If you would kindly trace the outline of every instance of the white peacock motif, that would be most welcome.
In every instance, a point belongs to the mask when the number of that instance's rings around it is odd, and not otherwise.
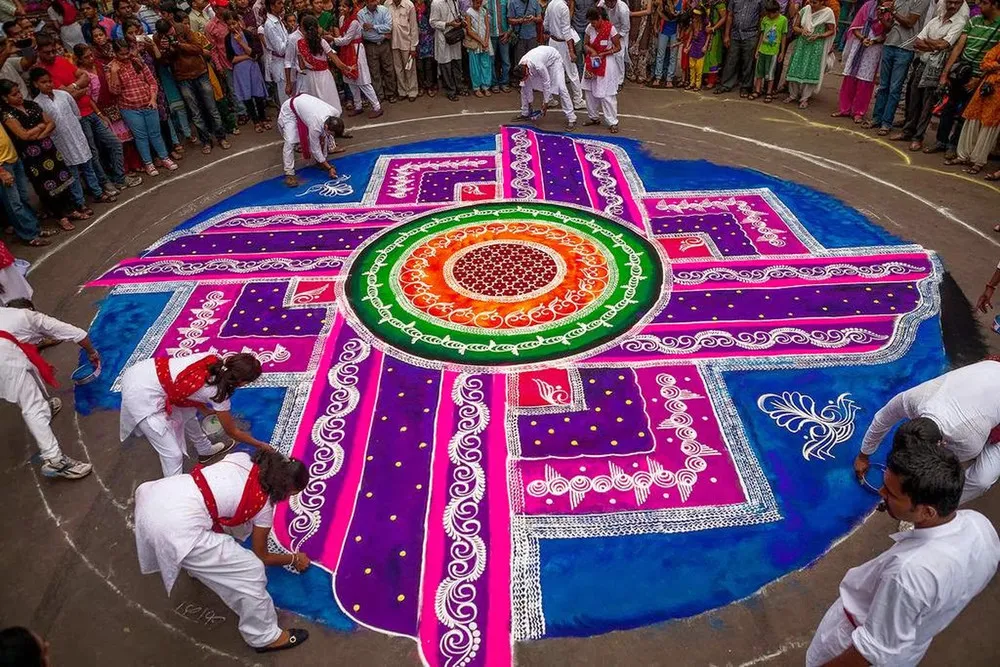
[[[340,175],[335,178],[322,183],[316,184],[311,186],[303,192],[295,196],[301,197],[316,193],[317,195],[324,197],[351,196],[354,192],[354,188],[346,182],[350,179],[350,175]]]
[[[850,397],[850,393],[844,393],[818,410],[813,398],[798,392],[786,392],[779,394],[768,393],[760,396],[757,402],[759,408],[774,420],[781,427],[793,433],[799,433],[807,428],[802,453],[806,460],[814,459],[823,460],[834,458],[833,447],[850,439],[855,429],[855,417],[860,408]]]

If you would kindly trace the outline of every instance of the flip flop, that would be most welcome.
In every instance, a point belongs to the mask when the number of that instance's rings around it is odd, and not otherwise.
[[[998,171],[986,174],[984,177],[985,180],[990,181],[1000,181],[1000,169]]]
[[[288,630],[289,634],[288,642],[279,646],[271,647],[267,646],[263,647],[255,648],[257,653],[266,653],[286,650],[298,647],[308,639],[309,635],[308,630],[293,628]]]

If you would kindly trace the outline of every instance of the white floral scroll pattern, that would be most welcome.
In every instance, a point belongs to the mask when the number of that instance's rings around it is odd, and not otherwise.
[[[611,164],[605,157],[605,150],[602,146],[586,143],[584,147],[584,157],[593,167],[592,175],[599,181],[598,194],[604,198],[606,202],[603,212],[610,215],[619,216],[624,212],[624,199],[616,192],[618,185],[616,180],[610,173]]]
[[[374,221],[381,222],[398,223],[406,221],[413,217],[414,213],[410,211],[396,211],[380,209],[372,209],[358,212],[328,211],[318,214],[311,214],[303,215],[280,211],[264,216],[256,216],[238,215],[213,224],[212,228],[240,227],[247,228],[259,228],[282,225],[309,226],[331,223],[350,224],[360,224]]]
[[[783,247],[787,243],[778,235],[786,233],[785,230],[772,229],[768,227],[762,213],[755,211],[747,201],[733,197],[726,199],[710,199],[706,198],[699,201],[689,201],[685,199],[679,202],[669,204],[663,199],[656,206],[657,210],[681,213],[692,211],[703,213],[711,209],[719,209],[728,213],[731,207],[735,207],[743,217],[739,224],[749,225],[760,235],[756,240],[765,242],[774,247]]]
[[[341,196],[351,196],[354,192],[353,187],[347,183],[350,177],[349,175],[340,175],[333,179],[317,184],[311,186],[303,192],[295,196],[301,197],[316,193],[320,196],[329,198]]]
[[[220,306],[229,302],[224,293],[216,290],[208,293],[201,305],[191,310],[195,317],[187,326],[176,329],[184,337],[178,342],[176,347],[166,349],[168,355],[175,358],[185,357],[195,353],[198,346],[208,339],[204,334],[206,329],[220,319],[214,317],[216,309]]]
[[[288,526],[291,551],[297,551],[318,531],[321,521],[321,511],[325,503],[326,482],[340,471],[344,458],[344,450],[340,443],[345,435],[345,419],[358,405],[360,393],[357,387],[359,366],[370,355],[371,347],[367,342],[353,337],[343,345],[337,360],[328,373],[328,383],[332,389],[327,407],[314,425],[310,436],[315,448],[312,462],[309,467],[310,482],[302,492],[290,499],[289,506],[294,516]]]
[[[345,259],[338,257],[321,257],[309,259],[298,259],[283,257],[271,257],[260,260],[242,260],[226,258],[218,258],[197,262],[180,259],[169,259],[157,261],[148,264],[119,266],[117,270],[129,277],[139,277],[157,274],[170,274],[180,276],[191,276],[214,271],[230,273],[250,273],[258,271],[276,270],[294,272],[308,271],[320,269],[340,269],[343,265]]]
[[[852,328],[807,331],[792,327],[781,327],[770,330],[734,333],[728,331],[716,330],[703,331],[693,335],[667,336],[662,337],[648,334],[639,334],[622,343],[621,347],[630,352],[656,352],[668,354],[686,354],[708,349],[737,348],[747,350],[764,350],[781,345],[810,345],[828,349],[836,349],[852,344],[868,344],[878,341],[888,340],[889,336],[883,335],[861,328]]]
[[[390,169],[387,178],[387,195],[395,199],[404,199],[410,195],[416,187],[415,176],[425,171],[439,171],[444,170],[457,171],[482,168],[489,164],[490,160],[483,158],[465,158],[467,159],[443,160],[431,160],[415,162],[406,162],[397,167],[393,165]]]
[[[533,200],[538,198],[538,192],[531,184],[535,174],[530,166],[532,158],[530,150],[531,144],[527,130],[517,130],[511,134],[512,145],[511,152],[514,157],[510,164],[513,174],[511,184],[516,198]]]
[[[467,667],[481,651],[482,635],[479,627],[476,584],[486,569],[486,543],[481,535],[482,523],[478,517],[480,504],[486,491],[485,472],[481,464],[483,455],[481,434],[488,426],[490,417],[482,389],[483,383],[479,378],[462,374],[457,378],[451,395],[458,414],[456,432],[449,442],[448,453],[451,469],[451,478],[447,493],[449,500],[445,508],[443,519],[444,530],[450,542],[445,576],[438,586],[435,597],[435,613],[440,623],[449,628],[440,638],[439,649],[446,667]]]
[[[735,281],[743,283],[764,283],[772,280],[791,279],[799,279],[821,281],[839,277],[860,277],[868,279],[878,279],[896,275],[903,275],[922,271],[921,267],[894,261],[870,265],[835,264],[798,266],[776,265],[761,268],[747,269],[733,269],[726,267],[715,267],[703,270],[680,270],[674,272],[674,283],[686,285],[694,285],[717,281]]]
[[[245,345],[238,353],[250,354],[257,358],[261,364],[278,364],[283,363],[291,359],[291,354],[285,347],[280,344],[276,344],[273,348],[269,350],[265,349],[255,350]],[[235,354],[237,354],[237,351],[227,350],[220,350],[212,346],[208,348],[207,352],[223,357]]]
[[[850,439],[855,430],[855,417],[860,408],[850,397],[850,393],[844,393],[818,410],[813,398],[798,392],[785,392],[779,394],[768,393],[760,396],[757,403],[758,407],[775,421],[777,425],[793,433],[799,433],[806,429],[802,453],[804,459],[824,460],[834,458],[833,447]]]

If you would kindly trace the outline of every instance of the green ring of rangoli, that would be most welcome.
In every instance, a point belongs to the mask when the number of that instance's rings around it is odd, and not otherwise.
[[[657,251],[646,240],[626,226],[585,211],[548,203],[490,202],[437,211],[392,228],[367,242],[354,256],[343,288],[349,310],[373,338],[412,356],[437,362],[487,366],[528,364],[558,359],[601,347],[630,330],[660,301],[664,285],[664,269]],[[413,307],[399,291],[398,270],[411,251],[430,237],[452,230],[499,221],[524,221],[570,231],[590,240],[606,258],[610,280],[600,297],[581,310],[549,324],[505,331],[446,322]]]

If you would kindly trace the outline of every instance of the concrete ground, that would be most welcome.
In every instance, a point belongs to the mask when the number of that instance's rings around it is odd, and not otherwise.
[[[51,641],[53,665],[419,665],[414,642],[362,630],[344,634],[283,614],[283,622],[310,628],[312,639],[299,650],[260,658],[241,642],[234,617],[209,590],[182,576],[169,600],[158,577],[139,574],[130,527],[131,496],[136,484],[161,475],[153,451],[118,445],[118,413],[99,413],[80,419],[68,408],[54,420],[54,429],[68,454],[94,462],[95,474],[86,481],[71,483],[45,480],[29,460],[35,449],[16,410],[6,403],[0,406],[0,498],[7,509],[1,517],[0,625],[25,624]],[[700,159],[756,169],[828,192],[857,208],[897,236],[937,251],[970,300],[974,301],[998,260],[1000,237],[990,230],[1000,220],[997,187],[942,165],[942,157],[908,153],[905,145],[880,141],[847,120],[829,118],[838,79],[834,76],[813,107],[805,112],[779,103],[745,102],[734,97],[628,87],[620,97],[622,135],[642,139],[653,153],[664,158]],[[517,645],[516,658],[520,665],[801,665],[811,633],[830,602],[845,570],[887,548],[896,525],[886,515],[875,515],[810,568],[790,574],[746,600],[689,619],[584,639],[552,639]],[[190,153],[179,171],[129,191],[117,205],[98,207],[98,216],[74,233],[57,235],[53,247],[40,251],[14,245],[17,254],[36,263],[30,276],[39,309],[84,327],[91,321],[103,292],[79,287],[125,257],[132,256],[193,213],[252,183],[281,174],[277,134],[238,137],[231,152]],[[450,103],[442,97],[392,104],[378,124],[354,123],[355,139],[344,143],[352,152],[432,138],[494,132],[517,109],[514,94]],[[991,631],[1000,612],[1000,582],[997,578],[935,642],[924,664],[976,666],[1000,664],[1000,639]],[[65,344],[45,353],[66,378],[77,362],[74,347]],[[1000,490],[971,505],[996,520],[1000,519]],[[542,128],[560,129],[562,121],[557,111],[542,121]],[[58,391],[69,408],[72,404],[71,387]]]

